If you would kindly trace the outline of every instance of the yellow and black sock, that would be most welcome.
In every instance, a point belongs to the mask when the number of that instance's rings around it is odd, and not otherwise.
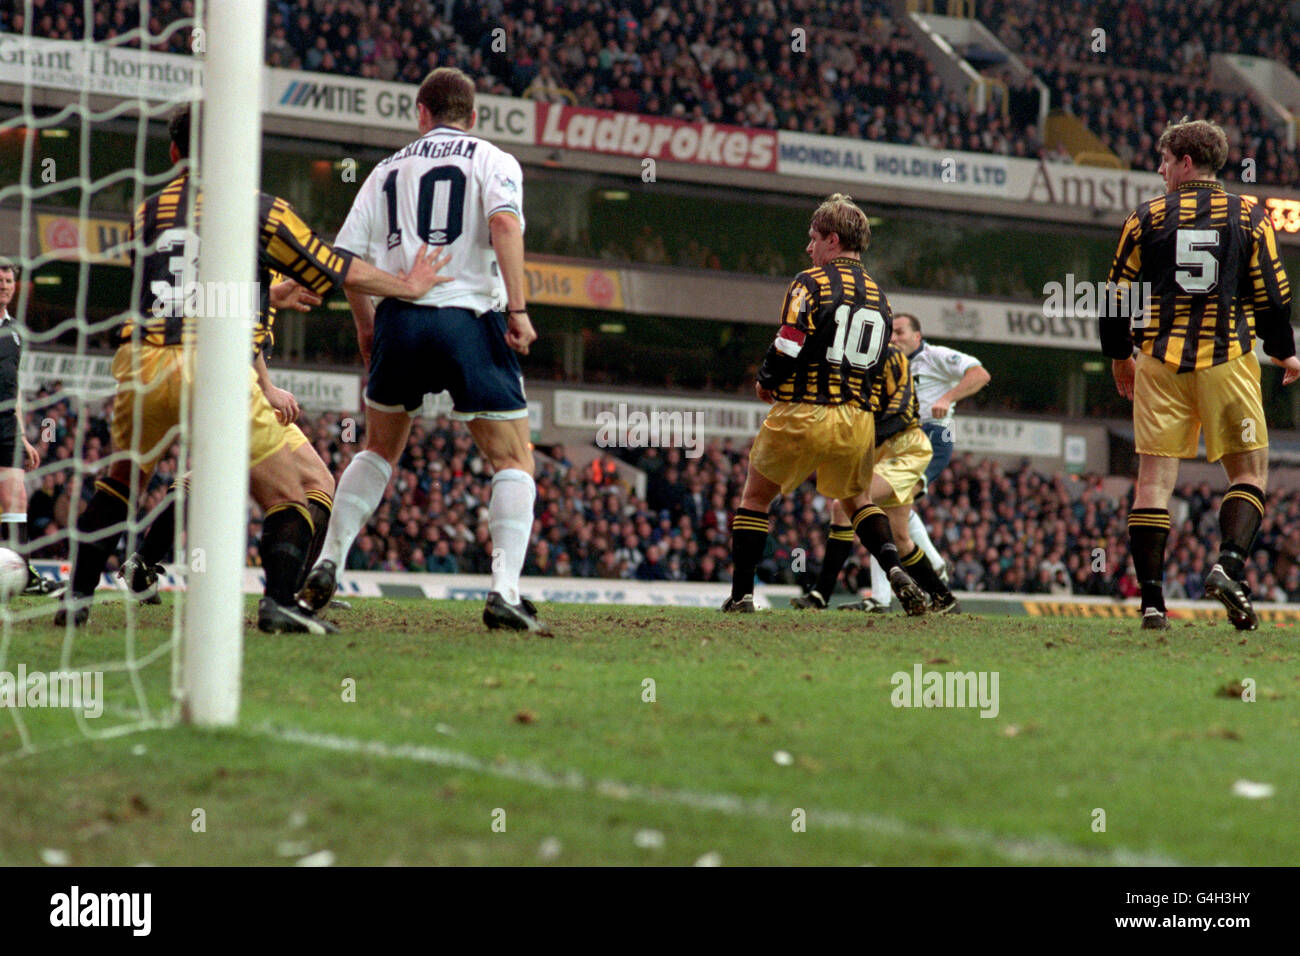
[[[933,598],[945,598],[949,596],[949,591],[937,574],[924,551],[918,546],[914,546],[914,550],[900,560],[900,564],[912,579]]]
[[[1240,581],[1244,575],[1244,564],[1249,555],[1263,515],[1265,496],[1263,490],[1250,484],[1239,483],[1231,486],[1223,497],[1219,513],[1221,547],[1218,562],[1233,581]]]
[[[73,594],[84,597],[93,594],[109,558],[115,551],[129,511],[130,491],[128,487],[112,478],[104,477],[94,482],[95,493],[77,522],[78,539],[73,577]]]
[[[826,545],[824,561],[816,584],[814,588],[826,602],[834,595],[840,573],[852,550],[854,538],[853,528],[849,525],[831,525]]]
[[[190,490],[188,476],[183,476],[172,485],[166,506],[150,526],[139,546],[139,552],[146,565],[151,567],[162,563],[174,546],[177,504],[179,491],[183,488],[187,497]]]
[[[1164,556],[1170,529],[1170,518],[1166,508],[1134,508],[1128,516],[1128,530],[1133,561],[1141,592],[1142,607],[1166,611],[1163,593]]]
[[[306,493],[308,509],[314,530],[313,536],[298,584],[300,590],[307,574],[316,562],[323,548],[333,507],[333,498],[327,493],[317,490],[311,490]]]
[[[887,574],[900,564],[898,549],[894,541],[887,517],[882,509],[875,505],[865,505],[852,516],[852,526],[858,538],[876,559],[883,571]]]
[[[306,504],[299,502],[280,503],[269,508],[264,516],[259,551],[266,579],[265,594],[278,604],[292,606],[313,535],[312,524]]]
[[[755,569],[762,558],[768,536],[769,514],[751,509],[738,508],[733,518],[731,529],[733,566],[732,599],[738,600],[753,593],[753,584]]]

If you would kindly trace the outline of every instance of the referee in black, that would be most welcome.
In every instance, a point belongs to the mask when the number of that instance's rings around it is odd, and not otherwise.
[[[23,443],[23,464],[27,470],[36,468],[40,462],[39,454],[26,438],[22,414],[18,380],[22,345],[17,326],[8,309],[17,288],[18,268],[9,260],[0,256],[0,385],[0,534],[4,544],[26,558],[27,546],[27,495],[23,469],[16,456],[18,439]],[[28,560],[28,582],[23,593],[41,595],[61,591],[63,587],[53,580],[41,577]]]

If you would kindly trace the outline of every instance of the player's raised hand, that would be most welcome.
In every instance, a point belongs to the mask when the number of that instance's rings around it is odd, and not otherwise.
[[[507,329],[505,339],[508,346],[513,350],[522,355],[528,355],[530,344],[539,338],[526,312],[508,312]]]
[[[411,288],[411,294],[407,297],[413,300],[421,297],[436,285],[452,281],[453,277],[449,275],[441,275],[440,270],[451,260],[451,253],[445,251],[435,257],[434,248],[426,245],[419,252],[409,271],[399,274],[399,278],[405,280]]]
[[[1133,400],[1136,364],[1134,358],[1130,357],[1123,360],[1112,360],[1112,371],[1119,394],[1129,400]]]
[[[1275,358],[1271,358],[1272,363],[1284,369],[1283,385],[1288,386],[1296,381],[1300,378],[1300,358],[1294,355],[1282,360]]]
[[[271,286],[269,292],[270,306],[280,310],[290,310],[302,312],[309,312],[313,308],[321,304],[322,297],[291,279],[287,279]]]

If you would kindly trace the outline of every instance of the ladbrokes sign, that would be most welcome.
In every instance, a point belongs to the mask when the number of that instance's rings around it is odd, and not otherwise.
[[[775,171],[777,134],[773,131],[745,129],[708,123],[691,123],[668,119],[549,104],[538,104],[538,130],[537,145],[680,162],[765,171]]]

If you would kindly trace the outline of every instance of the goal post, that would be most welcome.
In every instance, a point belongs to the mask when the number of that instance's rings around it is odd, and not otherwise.
[[[184,721],[199,726],[233,726],[238,720],[242,666],[244,603],[242,588],[247,523],[250,361],[256,295],[217,295],[215,290],[250,289],[255,278],[258,187],[261,177],[261,119],[265,0],[221,0],[207,5],[205,76],[196,182],[203,188],[198,281],[204,307],[197,318],[192,430],[192,470],[186,556],[189,572],[182,645],[181,710]]]

